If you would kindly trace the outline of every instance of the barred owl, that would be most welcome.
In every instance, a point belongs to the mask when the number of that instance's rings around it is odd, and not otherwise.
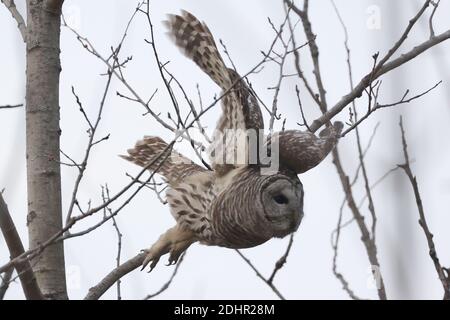
[[[166,25],[177,46],[205,72],[222,89],[225,94],[222,100],[222,114],[218,122],[212,145],[213,150],[211,160],[213,170],[206,170],[175,151],[159,137],[147,136],[128,151],[128,155],[122,157],[140,166],[162,175],[170,187],[166,194],[171,213],[176,221],[176,225],[164,233],[150,249],[146,250],[146,257],[143,263],[143,268],[150,263],[150,271],[154,268],[162,255],[169,253],[169,264],[176,263],[180,255],[194,242],[231,248],[247,248],[259,245],[274,237],[281,238],[297,230],[303,217],[303,187],[297,175],[311,169],[322,161],[336,144],[343,124],[337,123],[322,131],[318,137],[311,133],[291,130],[276,133],[270,137],[259,137],[256,144],[267,146],[270,154],[273,140],[277,140],[279,163],[278,170],[269,174],[262,172],[262,158],[253,163],[247,155],[243,163],[226,162],[216,155],[234,153],[239,146],[224,141],[221,134],[228,130],[234,132],[238,130],[256,130],[263,131],[264,127],[263,118],[258,102],[244,80],[232,69],[227,68],[217,48],[213,37],[206,24],[199,21],[190,13],[183,11],[181,15],[170,15]],[[244,153],[249,153],[249,149],[244,149]]]

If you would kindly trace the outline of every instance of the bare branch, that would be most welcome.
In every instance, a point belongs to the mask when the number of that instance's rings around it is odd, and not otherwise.
[[[400,47],[407,38],[412,28],[419,19],[423,14],[431,2],[431,0],[426,0],[421,8],[415,16],[411,19],[409,21],[408,25],[403,33],[400,38],[387,53],[378,63],[374,71],[374,74],[378,73],[379,69],[381,69],[384,65]]]
[[[368,74],[347,94],[338,102],[326,113],[321,116],[314,121],[311,126],[311,130],[315,132],[322,126],[343,110],[347,105],[357,98],[361,96],[365,89],[369,86],[372,81],[377,79],[382,75],[406,63],[436,45],[450,38],[450,30],[448,30],[440,34],[431,39],[428,40],[415,47],[408,52],[403,54],[399,57],[383,65],[374,75]]]
[[[135,184],[138,180],[147,170],[149,168],[158,161],[161,160],[158,166],[148,179],[149,182],[170,154],[176,139],[174,139],[169,145],[148,164],[138,174],[131,182],[107,201],[97,207],[91,208],[88,211],[70,219],[69,223],[60,230],[51,236],[48,240],[44,241],[41,245],[35,248],[27,250],[18,256],[12,259],[7,263],[0,267],[0,273],[4,272],[15,264],[32,259],[40,254],[49,246],[55,243],[71,238],[75,237],[75,234],[71,234],[67,233],[77,222],[91,216],[96,213],[102,210],[109,205],[117,200]],[[118,214],[136,195],[144,186],[141,185],[114,211],[112,216],[105,217],[96,227],[92,227],[83,232],[79,232],[78,235],[83,235],[95,229],[111,219],[113,216]]]
[[[427,94],[439,86],[443,82],[441,80],[430,88],[412,97],[408,98],[409,90],[406,90],[401,99],[395,102],[387,104],[382,104],[376,103],[374,107],[369,108],[366,114],[359,119],[358,119],[347,129],[341,134],[341,138],[345,136],[354,129],[365,120],[374,112],[381,109],[385,108],[389,108],[391,107],[409,103]]]
[[[14,0],[1,0],[1,1],[6,7],[10,12],[12,16],[15,20],[17,23],[17,25],[22,37],[22,39],[26,44],[27,40],[27,27],[23,18],[19,11],[18,11],[16,6]]]
[[[347,293],[353,300],[360,300],[360,299],[354,292],[350,287],[349,283],[348,282],[345,278],[342,273],[340,273],[337,269],[337,259],[339,250],[338,249],[340,237],[341,230],[341,226],[343,214],[343,210],[345,205],[345,198],[340,208],[338,221],[336,229],[336,236],[334,244],[332,245],[334,253],[333,258],[332,269],[333,273],[337,279],[341,282],[343,288]]]
[[[274,96],[273,94],[272,104],[271,115],[269,123],[269,130],[272,131],[273,129],[275,119],[279,119],[279,116],[277,116],[278,104],[278,97],[280,92],[283,79],[285,78],[284,71],[286,59],[289,53],[289,46],[292,41],[292,32],[287,43],[282,39],[281,35],[284,27],[288,20],[290,9],[286,13],[286,17],[281,25],[277,30],[269,18],[269,22],[276,33],[280,33],[280,39],[282,43],[283,49],[283,53],[280,55],[278,55],[279,61],[272,60],[277,63],[279,69],[278,74],[278,79],[276,84],[272,88],[268,88],[274,90]]]
[[[432,260],[436,270],[438,277],[442,284],[444,291],[444,300],[450,300],[450,277],[448,273],[448,269],[444,268],[441,264],[438,257],[435,246],[433,238],[434,236],[431,232],[428,226],[420,193],[416,177],[414,175],[411,169],[410,164],[405,133],[402,118],[400,118],[399,126],[401,131],[403,151],[405,163],[398,166],[403,169],[405,173],[408,177],[414,192],[415,197],[417,206],[419,213],[419,224],[422,228],[426,237],[430,257]]]
[[[73,95],[75,98],[77,104],[79,108],[79,110],[83,115],[85,119],[88,124],[90,129],[93,130],[94,128],[85,111],[78,95],[76,94],[74,86],[72,86],[71,89],[71,91]]]
[[[305,126],[307,129],[307,130],[311,132],[310,128],[306,119],[304,112],[303,107],[300,96],[300,92],[297,85],[296,84],[295,88],[298,102],[302,119],[302,123],[297,123],[301,126]]]
[[[106,276],[96,285],[90,288],[88,293],[84,299],[87,300],[97,300],[112,286],[120,279],[127,274],[141,266],[145,258],[146,253],[141,253],[123,263],[119,266],[113,270]]]
[[[379,268],[380,266],[377,255],[377,248],[375,242],[371,238],[369,230],[364,220],[364,217],[359,210],[355,202],[350,181],[344,170],[340,161],[339,156],[335,148],[333,152],[333,161],[335,165],[339,175],[344,192],[346,196],[347,203],[356,221],[361,232],[361,240],[364,245],[370,262],[373,267]],[[378,277],[379,283],[377,283],[378,289],[378,295],[381,300],[387,300],[383,279],[379,272]],[[376,276],[374,269],[374,277]]]
[[[362,234],[362,241],[365,246],[367,255],[372,266],[376,266],[379,270],[379,264],[377,254],[377,248],[375,242],[370,238],[370,233],[362,215],[355,203],[353,197],[352,186],[347,175],[344,170],[339,156],[338,148],[336,148],[332,151],[333,163],[336,168],[346,196],[347,203],[353,214]],[[320,104],[318,105],[324,117],[328,112],[327,111],[328,107],[325,95],[326,92],[322,82],[320,73],[319,54],[317,45],[313,44],[310,48],[314,66],[314,70],[316,77],[316,82],[320,92]],[[291,3],[287,2],[299,16],[303,23],[304,27],[304,31],[307,37],[312,38],[313,34],[311,24],[308,15],[308,11],[309,1],[305,0],[303,10],[298,9]],[[386,293],[382,276],[375,274],[374,268],[371,269],[374,271],[373,275],[375,280],[379,280],[378,287],[378,294],[380,299],[385,300],[386,298]],[[373,82],[373,70],[368,76],[368,86]],[[329,126],[331,118],[327,118],[322,124]],[[319,129],[314,127],[316,122],[315,120],[310,128],[313,132]],[[350,58],[347,56],[348,64]],[[349,68],[349,73],[351,76],[351,71]],[[354,99],[348,102],[353,102]]]
[[[11,109],[16,108],[23,107],[23,104],[18,104],[14,105],[2,105],[1,104],[0,109]]]
[[[121,255],[122,249],[122,238],[123,236],[118,226],[116,219],[115,219],[112,211],[109,207],[105,207],[104,210],[104,215],[106,218],[107,212],[107,210],[112,218],[113,226],[117,234],[117,250],[116,263],[116,267],[120,266]],[[102,198],[104,202],[108,201],[110,199],[109,190],[108,186],[106,184],[104,188],[102,186]],[[117,281],[117,300],[122,300],[121,293],[121,281],[119,278]]]
[[[432,39],[435,35],[433,23],[433,19],[438,7],[440,3],[440,0],[438,0],[435,2],[431,1],[431,3],[434,7],[429,19],[430,39],[431,37]]]
[[[19,256],[25,252],[19,235],[16,229],[5,202],[1,193],[0,194],[0,228],[2,232],[9,250],[12,259]],[[13,264],[19,276],[25,296],[28,300],[40,300],[44,299],[36,280],[36,279],[29,261],[22,261],[24,262]]]
[[[316,41],[316,36],[313,32],[311,23],[308,14],[309,0],[304,0],[304,7],[302,11],[292,2],[288,0],[284,0],[288,7],[292,9],[300,18],[302,22],[304,31],[309,44],[310,52],[313,63],[313,71],[316,81],[317,87],[319,91],[320,101],[319,105],[322,111],[325,112],[327,103],[326,98],[326,91],[324,87],[321,75],[319,60],[319,50]]]
[[[311,97],[316,103],[316,104],[320,106],[321,102],[320,103],[319,95],[315,93],[304,74],[303,70],[301,68],[300,60],[300,56],[298,50],[293,50],[294,58],[294,63],[297,73],[297,74],[302,81],[304,85]],[[288,18],[288,23],[290,31],[292,35],[292,45],[295,49],[296,45],[297,47],[294,32],[294,28],[291,21],[290,16]]]
[[[243,255],[240,251],[241,250],[235,250],[241,257],[250,267],[254,272],[255,270],[256,275],[269,286],[272,290],[281,300],[285,300],[284,296],[280,293],[276,286],[262,275],[259,271],[248,258]]]
[[[155,297],[156,296],[160,295],[160,294],[168,289],[173,281],[184,258],[186,254],[186,250],[181,256],[178,261],[170,278],[169,279],[159,290],[152,294],[147,295],[143,300],[149,300]]]
[[[361,138],[357,127],[355,131],[356,135],[357,145],[359,160],[359,164],[358,171],[360,168],[363,176],[366,195],[369,201],[368,208],[371,214],[372,220],[372,225],[371,230],[372,236],[372,240],[375,244],[376,232],[376,222],[377,222],[374,203],[372,197],[371,190],[366,167],[364,159],[366,151],[363,150],[362,145]],[[347,28],[334,1],[331,0],[333,6],[336,14],[339,20],[344,32],[344,44],[346,51],[347,58],[346,59],[347,64],[350,88],[352,90],[354,89],[353,74],[351,60],[351,51],[348,44],[349,40]],[[358,115],[355,100],[352,103],[353,112],[355,121],[357,121]],[[350,294],[349,287],[345,285],[345,281],[342,279],[340,279],[344,286]],[[369,110],[370,110],[372,99],[372,94],[369,94]],[[374,55],[374,65],[378,56],[378,55]],[[370,92],[372,92],[372,85],[370,85]],[[339,278],[334,268],[333,270],[338,278]],[[337,256],[337,243],[335,255]],[[342,216],[342,208],[341,210],[340,217]],[[370,140],[369,145],[370,147]]]
[[[274,269],[271,275],[267,281],[270,283],[273,283],[273,281],[276,275],[283,267],[287,261],[287,258],[291,250],[293,244],[294,238],[294,234],[291,234],[289,240],[286,250],[282,257],[276,262]]]
[[[7,291],[9,287],[14,269],[12,266],[11,268],[6,271],[3,275],[3,276],[0,275],[1,280],[0,289],[0,300],[3,300]]]
[[[79,108],[90,128],[88,141],[85,153],[82,162],[77,166],[79,171],[73,188],[71,200],[69,204],[69,208],[66,217],[66,223],[67,225],[72,217],[74,207],[77,202],[78,191],[88,164],[88,161],[93,147],[100,142],[105,140],[110,137],[108,136],[97,141],[94,140],[97,129],[100,123],[107,95],[109,91],[110,86],[112,77],[112,72],[109,71],[104,91],[101,99],[100,104],[95,122],[92,124],[85,112],[81,102],[79,98],[76,94],[73,85],[72,88],[72,92],[76,99],[77,104]],[[71,160],[67,155],[66,157]]]

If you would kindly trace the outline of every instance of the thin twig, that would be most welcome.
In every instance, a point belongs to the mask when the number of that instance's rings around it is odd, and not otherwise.
[[[409,93],[409,90],[406,90],[401,99],[395,102],[387,104],[380,104],[378,103],[373,107],[368,110],[366,114],[356,121],[340,135],[343,137],[353,130],[358,126],[365,120],[374,112],[380,109],[387,108],[404,104],[407,104],[427,94],[439,86],[442,82],[442,79],[430,88],[414,96],[407,99],[406,98]]]
[[[243,255],[239,250],[235,250],[241,257],[250,267],[262,281],[266,283],[272,290],[281,300],[285,300],[284,296],[280,293],[276,286],[263,276],[259,271],[248,258]]]
[[[306,119],[303,108],[303,104],[302,104],[300,96],[300,92],[297,85],[296,84],[295,88],[298,102],[301,115],[302,119],[302,123],[297,123],[301,126],[305,126],[307,129],[307,130],[311,132],[310,128]]]
[[[448,273],[448,269],[444,268],[440,263],[433,239],[434,236],[430,230],[427,222],[423,205],[418,185],[417,180],[412,171],[410,166],[410,162],[408,152],[408,148],[402,119],[401,116],[399,124],[401,132],[403,151],[405,163],[398,166],[403,169],[405,173],[408,177],[414,192],[416,202],[419,214],[419,224],[422,228],[424,232],[429,250],[429,254],[437,273],[439,280],[440,280],[444,290],[444,300],[450,300],[450,276]]]
[[[106,218],[106,212],[107,210],[112,217],[113,226],[116,232],[117,236],[117,248],[116,263],[116,267],[120,266],[121,255],[122,249],[122,238],[123,236],[118,226],[116,219],[114,218],[112,210],[108,207],[105,207],[104,211],[104,215]],[[104,189],[102,186],[102,198],[104,202],[108,201],[110,197],[108,185],[105,185]],[[117,281],[117,300],[122,300],[121,293],[121,281],[120,277]]]
[[[372,240],[375,244],[376,238],[376,226],[377,220],[375,211],[375,207],[372,196],[371,191],[367,170],[364,159],[364,153],[360,136],[359,129],[356,127],[355,133],[357,142],[358,155],[359,159],[359,167],[361,170],[363,177],[366,195],[369,201],[368,209],[371,214],[372,222],[371,230],[372,236]],[[346,51],[347,58],[346,59],[349,79],[350,89],[354,90],[353,74],[351,60],[351,53],[348,42],[349,42],[349,38],[347,28],[342,18],[338,9],[333,0],[331,0],[333,7],[343,29],[345,37],[344,40],[344,44]],[[355,101],[352,102],[353,113],[355,121],[359,120],[358,119],[358,115]],[[369,111],[370,109],[372,95],[370,93],[369,98]],[[374,62],[375,64],[378,55],[374,56]],[[370,85],[371,90],[372,92],[372,85]]]
[[[342,229],[341,225],[345,203],[345,199],[340,208],[338,221],[336,229],[336,236],[335,241],[332,245],[333,251],[334,252],[333,256],[332,269],[333,273],[337,279],[341,282],[343,289],[353,300],[361,300],[354,292],[350,287],[349,282],[347,281],[342,273],[338,271],[337,266],[338,250],[340,235]]]
[[[431,1],[431,3],[434,7],[430,16],[429,20],[430,38],[433,38],[435,35],[433,23],[433,20],[435,13],[437,10],[440,3],[440,0],[438,0],[435,2]]]
[[[309,19],[309,14],[308,10],[309,6],[309,0],[304,0],[303,10],[301,10],[290,1],[288,0],[284,0],[288,7],[294,11],[298,15],[302,22],[303,26],[304,32],[308,41],[309,46],[310,50],[310,54],[313,62],[313,73],[315,77],[317,86],[319,93],[319,105],[322,112],[325,112],[327,103],[326,98],[326,91],[323,82],[320,69],[319,58],[319,50],[316,41],[316,36],[313,32],[311,23]]]
[[[378,79],[381,75],[385,74],[398,67],[408,62],[434,46],[446,40],[450,39],[450,30],[448,30],[428,40],[415,47],[411,50],[403,54],[397,58],[385,64],[373,75],[369,74],[362,78],[359,83],[355,86],[354,90],[352,90],[347,94],[323,115],[314,120],[311,126],[311,130],[315,132],[326,123],[339,113],[350,103],[357,98],[361,96],[364,91],[372,81]]]
[[[291,234],[289,240],[288,244],[286,248],[285,252],[276,263],[271,275],[267,281],[272,284],[276,275],[283,267],[287,261],[287,258],[291,250],[293,244],[294,238],[294,234]]]
[[[72,92],[75,97],[80,110],[84,117],[90,128],[88,141],[83,159],[81,163],[78,167],[79,171],[73,187],[71,200],[69,204],[69,208],[66,217],[66,223],[67,225],[72,217],[74,207],[77,203],[77,199],[78,191],[88,165],[89,158],[93,147],[100,142],[108,139],[109,135],[97,141],[94,140],[96,132],[101,120],[106,98],[108,94],[112,78],[112,72],[108,70],[108,75],[105,87],[102,96],[98,110],[97,117],[93,125],[86,114],[78,96],[77,96],[73,87],[72,88]],[[67,155],[66,157],[70,159]]]
[[[0,105],[0,109],[11,109],[23,107],[23,104],[18,104],[14,105]]]
[[[186,252],[184,252],[180,257],[169,279],[159,290],[152,294],[145,296],[143,300],[149,300],[159,295],[165,291],[169,288],[178,272],[180,266],[186,254]]]

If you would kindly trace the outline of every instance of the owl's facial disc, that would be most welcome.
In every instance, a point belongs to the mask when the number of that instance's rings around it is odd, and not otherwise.
[[[262,195],[262,200],[266,218],[270,222],[274,232],[274,236],[279,237],[283,237],[292,232],[296,231],[303,216],[303,191],[301,183],[296,183],[285,178],[281,178],[270,183],[265,189]]]

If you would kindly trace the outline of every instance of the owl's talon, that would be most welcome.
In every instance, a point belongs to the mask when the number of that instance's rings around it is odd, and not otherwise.
[[[193,236],[192,232],[188,231],[182,229],[177,226],[170,229],[160,237],[156,243],[149,249],[141,251],[147,254],[143,262],[141,271],[144,270],[147,265],[150,264],[150,268],[149,273],[153,270],[159,261],[161,256],[165,255],[166,253],[170,253],[170,254],[167,266],[176,264],[180,256],[192,243],[196,241]]]
[[[152,250],[141,250],[146,253],[148,253],[147,254],[142,264],[141,272],[142,271],[143,271],[150,262],[150,270],[147,272],[151,272],[159,261],[159,256],[153,254]]]

